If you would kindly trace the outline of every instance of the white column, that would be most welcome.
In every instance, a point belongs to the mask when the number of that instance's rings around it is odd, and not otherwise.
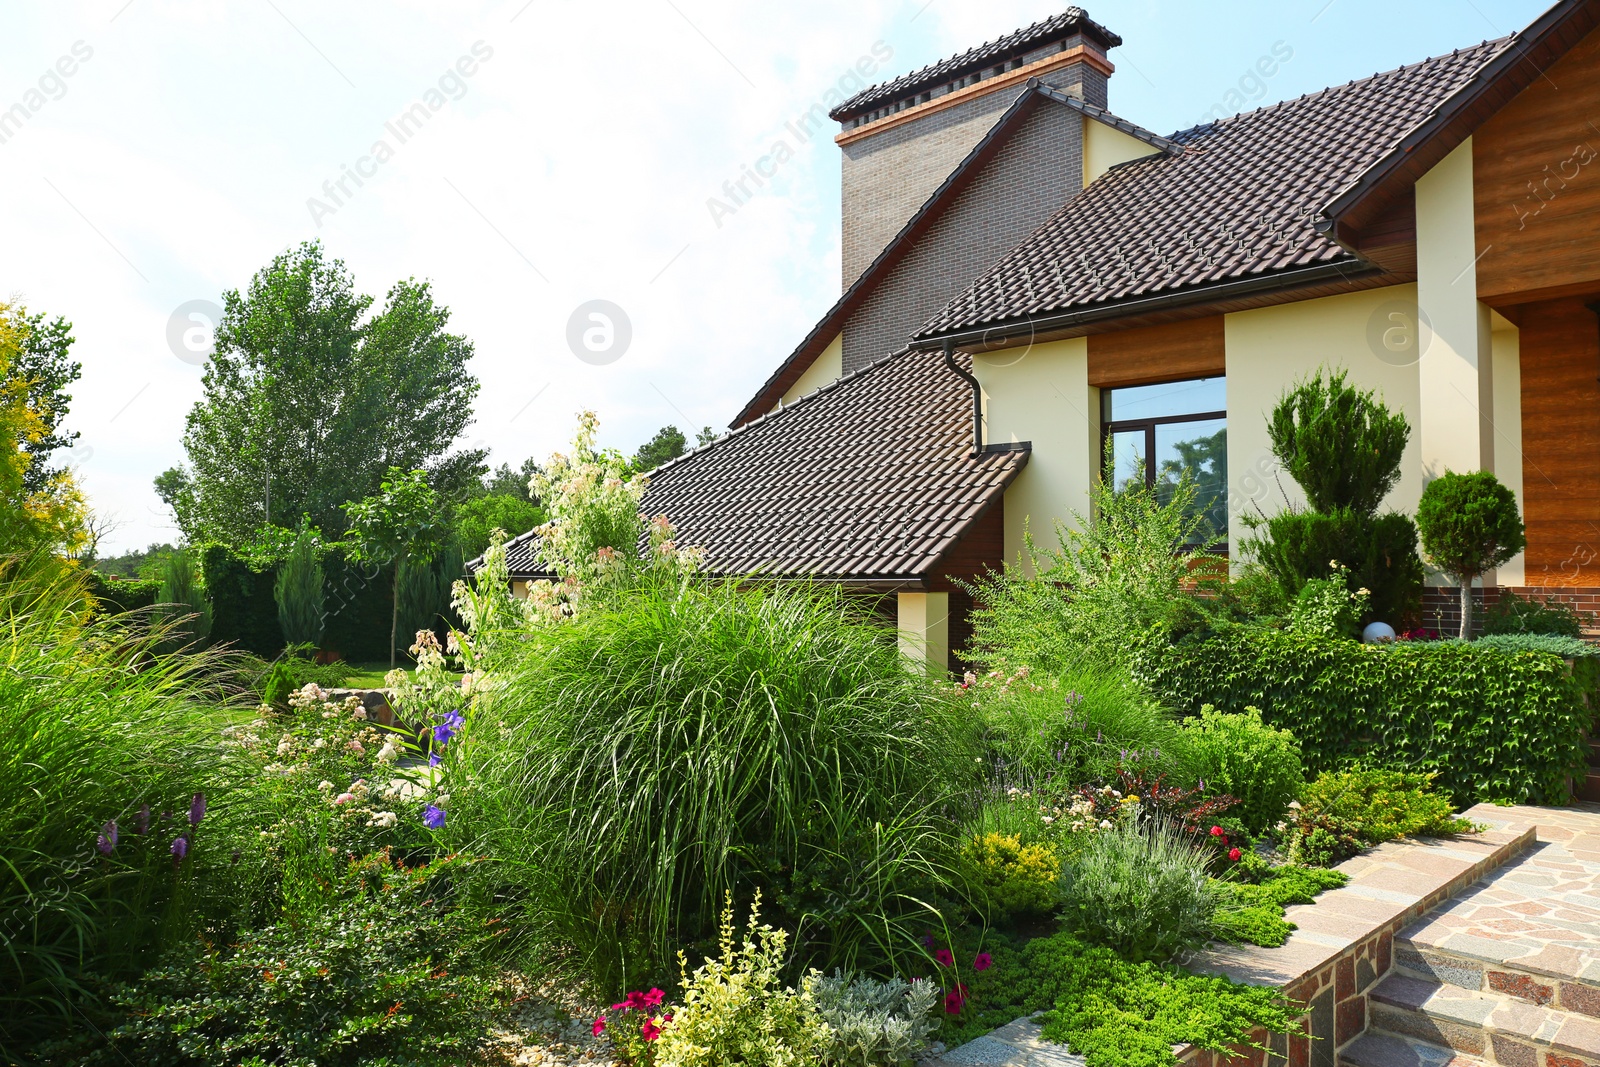
[[[947,673],[949,644],[948,629],[949,593],[902,592],[898,594],[898,622],[900,650],[914,670],[932,677],[942,677]]]
[[[1420,424],[1417,429],[1424,480],[1451,472],[1494,470],[1493,381],[1490,311],[1476,295],[1476,264],[1482,250],[1476,248],[1473,197],[1472,143],[1470,138],[1416,182],[1418,304],[1423,334],[1419,364],[1420,390]]]

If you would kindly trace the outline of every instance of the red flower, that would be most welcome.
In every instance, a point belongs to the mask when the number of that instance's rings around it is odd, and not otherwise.
[[[973,969],[978,972],[982,972],[992,967],[993,963],[991,955],[986,952],[980,952],[975,958],[973,965]]]
[[[661,1027],[654,1019],[647,1017],[642,1024],[640,1031],[644,1040],[649,1041],[654,1041],[659,1038],[661,1031]]]
[[[944,997],[944,1008],[947,1014],[958,1014],[962,1009],[966,1000],[967,988],[963,983],[958,985]]]
[[[592,1034],[597,1037],[602,1034],[606,1026],[606,1019],[603,1014],[594,1020],[592,1027]]]
[[[644,1006],[651,1008],[659,1006],[664,998],[664,992],[658,988],[652,988],[641,997]]]
[[[1209,832],[1211,836],[1219,837],[1224,836],[1224,829],[1218,825],[1213,825]]]
[[[939,949],[934,954],[934,958],[939,965],[946,967],[954,967],[954,960],[952,952],[947,949]]]
[[[650,1004],[647,994],[637,991],[629,992],[626,998],[626,1003],[629,1008],[641,1010],[651,1005]]]
[[[1235,862],[1239,861],[1242,855],[1241,848],[1235,847],[1228,852],[1228,859]]]

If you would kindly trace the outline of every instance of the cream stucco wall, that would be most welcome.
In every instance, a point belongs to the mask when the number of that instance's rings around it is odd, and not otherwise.
[[[1112,167],[1127,161],[1155,154],[1159,151],[1148,144],[1098,120],[1085,116],[1083,122],[1083,147],[1084,183],[1086,187]]]
[[[1515,325],[1495,313],[1492,317],[1493,469],[1498,479],[1514,493],[1520,513],[1525,514],[1523,471],[1519,333]],[[1519,553],[1489,576],[1489,584],[1517,586],[1525,584],[1525,557]]]
[[[1052,545],[1055,520],[1067,521],[1073,512],[1087,513],[1097,465],[1099,425],[1099,392],[1088,385],[1087,341],[1082,337],[978,356],[972,367],[986,398],[986,443],[1032,441],[1030,460],[1006,493],[1004,502],[1005,556],[1008,563],[1017,561],[1022,552],[1024,531],[1029,529],[1044,545]]]
[[[916,672],[932,677],[943,677],[948,669],[949,637],[949,594],[945,592],[900,592],[897,597],[897,620],[900,652]]]
[[[1417,288],[1424,337],[1419,363],[1423,402],[1419,421],[1413,423],[1422,449],[1421,461],[1430,477],[1450,471],[1494,470],[1493,384],[1490,310],[1477,300],[1472,141],[1468,139],[1416,182]]]
[[[842,333],[833,339],[824,351],[818,355],[793,386],[783,394],[780,404],[786,405],[839,378],[842,374]]]
[[[1274,515],[1289,503],[1304,505],[1304,496],[1290,477],[1281,473],[1271,451],[1266,422],[1280,395],[1300,378],[1309,377],[1321,366],[1346,369],[1353,386],[1375,390],[1390,407],[1404,412],[1414,429],[1402,461],[1402,478],[1385,502],[1387,507],[1413,514],[1423,486],[1417,427],[1420,407],[1416,286],[1403,285],[1235,313],[1225,316],[1229,486],[1229,538],[1235,563],[1242,557],[1238,547],[1248,532],[1242,521],[1246,514]]]

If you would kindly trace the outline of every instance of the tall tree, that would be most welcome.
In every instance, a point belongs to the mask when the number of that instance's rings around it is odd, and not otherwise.
[[[687,443],[685,436],[675,425],[669,425],[662,428],[638,450],[632,460],[632,466],[636,471],[647,472],[672,459],[679,457],[685,452]]]
[[[473,352],[470,340],[448,331],[449,310],[435,303],[428,283],[408,279],[391,287],[381,308],[373,313],[374,299],[357,291],[349,271],[313,240],[280,255],[254,276],[246,290],[225,292],[215,351],[204,377],[204,398],[190,411],[184,442],[189,465],[162,474],[156,485],[191,541],[213,539],[242,544],[259,528],[303,515],[324,532],[343,529],[342,506],[376,492],[390,467],[435,471],[439,480],[468,482],[482,475],[482,451],[450,449],[469,422],[478,383],[465,367]]]
[[[0,555],[44,550],[58,556],[76,556],[87,537],[87,510],[80,492],[67,472],[55,472],[38,488],[32,488],[30,476],[38,459],[29,449],[49,436],[49,414],[29,401],[34,392],[32,381],[18,370],[26,364],[27,324],[20,313],[0,302]]]
[[[50,457],[58,450],[70,447],[81,435],[76,432],[64,432],[60,426],[69,412],[72,396],[66,389],[81,377],[82,365],[69,356],[74,340],[71,323],[59,315],[47,322],[44,313],[28,314],[24,307],[8,313],[20,338],[10,370],[11,377],[26,382],[26,403],[38,419],[38,436],[22,446],[30,459],[25,476],[25,487],[29,493],[43,492],[64,469],[50,466]]]

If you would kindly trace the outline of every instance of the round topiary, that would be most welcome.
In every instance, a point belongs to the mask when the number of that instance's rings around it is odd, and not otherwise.
[[[1417,525],[1424,554],[1433,565],[1456,580],[1461,587],[1461,639],[1471,639],[1471,587],[1474,579],[1511,558],[1525,546],[1524,528],[1513,493],[1489,471],[1461,474],[1448,472],[1426,485],[1418,506]]]

